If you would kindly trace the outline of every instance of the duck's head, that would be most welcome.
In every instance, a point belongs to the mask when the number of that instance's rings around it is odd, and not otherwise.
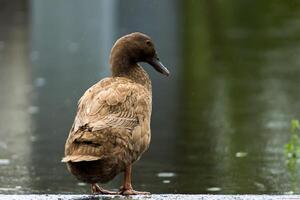
[[[136,32],[124,36],[117,40],[113,47],[111,51],[110,61],[112,69],[113,74],[119,73],[125,70],[128,70],[128,67],[133,66],[139,62],[145,62],[151,65],[154,69],[163,74],[167,76],[170,74],[167,68],[160,62],[155,49],[153,42],[150,37],[142,33]]]

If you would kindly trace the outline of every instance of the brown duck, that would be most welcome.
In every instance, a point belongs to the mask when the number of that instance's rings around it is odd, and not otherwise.
[[[148,75],[138,63],[141,62],[146,62],[153,66],[157,71],[165,75],[169,75],[169,72],[158,59],[154,45],[150,37],[141,33],[134,33],[124,36],[117,40],[111,51],[110,60],[110,65],[112,73],[111,77],[105,78],[89,88],[79,100],[77,114],[65,145],[65,156],[61,161],[66,163],[70,172],[74,175],[81,181],[91,184],[91,189],[93,193],[109,194],[116,194],[116,192],[111,192],[100,187],[97,183],[106,183],[112,179],[121,172],[124,172],[124,181],[118,193],[126,195],[141,194],[147,194],[147,192],[141,192],[133,190],[131,183],[131,167],[134,162],[140,159],[141,155],[148,149],[151,137],[150,126],[150,122],[152,106],[152,92],[151,81]]]

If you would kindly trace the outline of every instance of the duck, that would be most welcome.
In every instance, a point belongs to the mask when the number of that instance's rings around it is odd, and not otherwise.
[[[126,35],[118,39],[111,49],[109,62],[110,64],[111,76],[104,78],[89,88],[85,92],[78,102],[77,113],[65,144],[65,152],[61,162],[66,163],[69,172],[75,176],[80,181],[87,183],[91,185],[91,192],[94,194],[108,194],[137,195],[150,194],[149,192],[137,191],[132,188],[132,165],[141,158],[142,154],[148,149],[151,138],[151,131],[150,126],[152,107],[152,86],[150,77],[140,64],[142,62],[147,63],[160,73],[169,77],[170,72],[161,62],[158,57],[153,41],[147,34],[136,32]],[[104,189],[98,183],[106,183],[110,181],[120,173],[124,173],[123,184],[117,192]]]

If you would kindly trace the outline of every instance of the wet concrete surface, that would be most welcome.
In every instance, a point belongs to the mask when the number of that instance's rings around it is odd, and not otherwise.
[[[122,199],[131,200],[141,199],[144,200],[296,200],[300,199],[299,195],[290,196],[292,195],[196,195],[174,194],[166,194],[162,195],[156,194],[155,195],[143,196],[145,195],[139,196],[131,196],[127,197],[123,196],[105,195],[99,196],[101,195],[0,195],[0,200],[124,200]]]

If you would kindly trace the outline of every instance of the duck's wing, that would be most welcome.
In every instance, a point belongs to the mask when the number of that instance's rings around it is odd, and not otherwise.
[[[66,155],[74,154],[70,148],[70,145],[75,142],[80,142],[94,144],[100,144],[111,136],[108,130],[114,128],[120,130],[120,132],[125,131],[132,131],[140,122],[144,118],[151,114],[151,95],[147,89],[140,85],[135,83],[128,79],[124,78],[109,78],[101,81],[88,89],[79,101],[78,106],[78,111],[71,130],[69,136],[66,146]],[[89,160],[94,160],[98,159],[102,152],[99,152],[94,155],[83,155],[86,156],[96,156],[94,157],[90,157]],[[90,154],[87,151],[86,154]]]
[[[131,81],[131,80],[124,78],[110,78],[104,80],[93,86],[88,90],[85,93],[79,101],[78,106],[78,111],[74,123],[74,134],[79,129],[85,127],[92,131],[101,130],[107,128],[118,128],[133,129],[138,123],[138,115],[143,115],[148,113],[151,105],[151,94],[142,86]]]

